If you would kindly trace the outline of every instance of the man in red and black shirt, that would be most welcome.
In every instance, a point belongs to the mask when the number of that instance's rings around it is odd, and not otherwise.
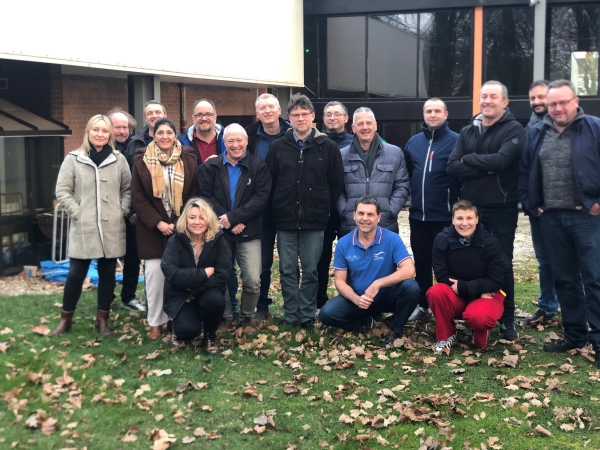
[[[209,158],[218,156],[224,152],[225,150],[222,140],[222,126],[216,123],[217,117],[215,104],[211,101],[206,99],[201,99],[194,104],[192,117],[195,123],[187,129],[186,132],[179,136],[181,144],[190,146],[194,149],[199,165],[203,164]]]

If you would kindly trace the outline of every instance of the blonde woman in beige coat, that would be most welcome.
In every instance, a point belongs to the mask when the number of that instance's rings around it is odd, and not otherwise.
[[[128,165],[124,156],[114,148],[115,142],[111,122],[106,116],[96,115],[89,120],[86,126],[82,145],[76,150],[69,152],[61,165],[56,186],[56,198],[71,217],[68,254],[70,261],[69,273],[65,284],[60,322],[52,333],[61,334],[70,330],[74,311],[81,295],[82,287],[92,259],[97,259],[99,279],[98,290],[98,306],[95,327],[98,332],[104,334],[112,334],[107,322],[111,303],[114,297],[116,260],[125,254],[125,224],[123,218],[130,210],[130,185],[131,177]]]

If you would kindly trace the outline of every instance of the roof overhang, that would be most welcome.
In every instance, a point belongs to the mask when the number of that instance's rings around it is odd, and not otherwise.
[[[67,126],[55,120],[41,117],[33,113],[11,103],[3,99],[0,99],[0,137],[29,137],[52,136],[70,136],[72,132]]]

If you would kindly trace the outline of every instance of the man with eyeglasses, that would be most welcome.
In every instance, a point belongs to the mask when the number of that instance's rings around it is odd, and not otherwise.
[[[281,286],[284,304],[284,318],[281,325],[298,325],[307,329],[313,328],[316,310],[318,281],[317,264],[322,252],[323,236],[331,210],[339,197],[343,184],[343,170],[341,156],[336,144],[312,126],[315,115],[311,101],[304,94],[295,94],[290,99],[287,108],[292,128],[271,144],[266,161],[272,176],[272,206],[277,238]],[[300,259],[302,276],[300,281],[298,259]]]
[[[324,106],[323,121],[325,129],[325,134],[333,141],[337,144],[340,149],[341,149],[351,144],[353,136],[346,131],[345,126],[349,118],[347,108],[340,101],[331,101]]]
[[[214,103],[207,99],[200,99],[194,103],[192,117],[194,122],[184,133],[180,134],[178,138],[182,145],[186,145],[192,147],[195,153],[199,166],[209,159],[220,155],[225,152],[225,147],[222,138],[222,126],[216,123],[217,119],[216,107]]]
[[[543,345],[544,351],[562,353],[585,346],[590,341],[595,352],[595,366],[600,367],[600,175],[600,119],[585,114],[579,104],[575,86],[569,80],[556,80],[549,84],[547,94],[548,115],[542,121],[529,130],[522,158],[519,182],[519,193],[522,204],[530,215],[538,217],[543,238],[549,244],[547,248],[555,287],[562,313],[564,333],[563,340]]]
[[[518,339],[519,335],[514,324],[515,301],[514,296],[513,249],[519,213],[518,204],[519,200],[517,188],[519,172],[519,163],[525,139],[525,130],[508,109],[509,101],[507,87],[498,81],[490,80],[483,84],[479,94],[479,104],[482,111],[474,117],[471,124],[462,129],[448,160],[447,172],[451,177],[463,179],[459,198],[469,200],[477,206],[479,214],[479,222],[498,239],[502,250],[505,275],[503,289],[506,293],[503,315],[500,319],[500,329],[504,339],[513,341]]]
[[[133,166],[133,159],[139,149],[148,146],[153,140],[155,123],[160,119],[167,116],[166,110],[162,104],[155,100],[149,100],[144,106],[144,119],[146,123],[146,126],[133,136],[127,147],[126,156],[131,170]]]
[[[318,275],[317,313],[329,299],[327,291],[330,277],[329,274],[331,262],[333,254],[333,243],[338,233],[340,224],[340,217],[336,206],[331,210],[328,223],[324,232],[323,249],[317,266]],[[348,120],[348,112],[346,107],[339,101],[331,101],[325,105],[323,115],[323,121],[327,137],[337,144],[338,148],[341,149],[351,144],[353,136],[345,131],[345,126]]]
[[[245,129],[248,135],[248,152],[265,161],[271,143],[284,135],[291,126],[288,122],[281,118],[281,108],[278,100],[273,94],[265,93],[256,98],[255,106],[257,121]],[[262,223],[261,258],[262,265],[260,295],[257,304],[257,312],[256,317],[257,323],[269,319],[269,306],[272,302],[269,293],[271,278],[276,231],[274,225],[272,206],[269,202],[264,212]]]

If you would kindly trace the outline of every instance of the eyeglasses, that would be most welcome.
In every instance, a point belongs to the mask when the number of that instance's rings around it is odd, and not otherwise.
[[[565,107],[566,106],[573,100],[578,97],[574,97],[568,100],[564,100],[557,102],[550,102],[547,104],[547,108],[552,109],[556,108],[559,104],[561,107]]]
[[[289,118],[290,117],[294,119],[302,118],[304,119],[308,118],[313,114],[311,113],[297,113],[293,114],[289,114]]]
[[[214,113],[209,112],[207,113],[202,113],[194,114],[191,116],[195,119],[205,117],[209,119],[217,115]]]
[[[345,116],[347,115],[342,113],[336,112],[332,113],[329,113],[325,114],[325,117],[328,118],[339,118],[343,116]]]

